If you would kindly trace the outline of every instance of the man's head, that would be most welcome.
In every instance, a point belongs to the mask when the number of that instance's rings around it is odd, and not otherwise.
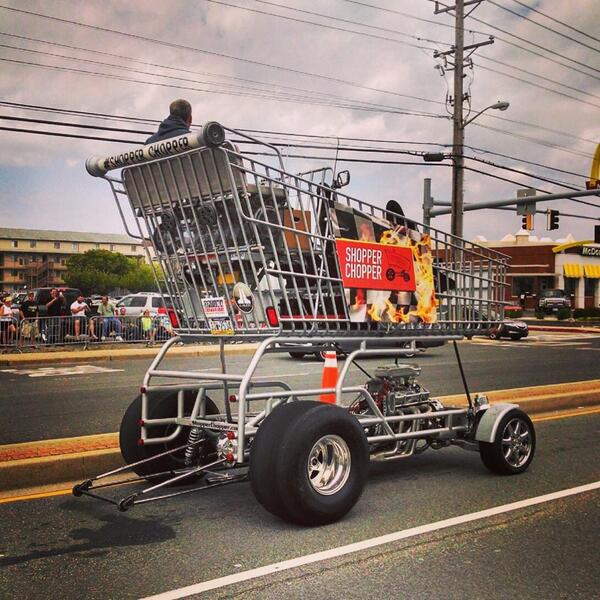
[[[56,288],[52,288],[50,293],[53,298],[57,297],[58,295],[58,289]]]
[[[84,297],[83,294],[79,294],[77,297],[77,302],[82,303],[84,301]]]
[[[183,99],[177,99],[171,103],[169,108],[171,116],[176,116],[180,118],[189,126],[192,122],[192,109],[191,104],[187,101]]]
[[[10,306],[12,303],[12,297],[10,296],[6,296],[3,301],[7,306]]]
[[[27,294],[27,300],[32,301],[33,301],[34,297],[34,293],[33,291],[29,291]]]
[[[108,303],[108,297],[104,295],[104,296],[101,297],[101,303],[105,305]]]

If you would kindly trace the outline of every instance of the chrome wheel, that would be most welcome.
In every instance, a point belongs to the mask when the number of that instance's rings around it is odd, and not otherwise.
[[[507,423],[502,433],[501,441],[503,455],[507,463],[517,469],[527,462],[532,451],[532,438],[530,430],[526,422],[519,418],[514,418]]]
[[[347,482],[351,469],[351,455],[347,443],[340,437],[336,435],[326,435],[319,439],[313,446],[308,456],[307,471],[309,481],[314,490],[322,495],[332,495],[338,492]]]

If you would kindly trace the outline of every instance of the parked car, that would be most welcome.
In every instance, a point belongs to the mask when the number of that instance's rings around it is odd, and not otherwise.
[[[488,336],[491,339],[509,338],[513,340],[518,340],[527,337],[529,332],[527,324],[523,321],[517,320],[506,319],[500,323],[500,324],[489,329]]]
[[[569,297],[564,290],[558,289],[547,289],[541,291],[538,298],[537,310],[541,312],[548,312],[557,311],[562,308],[571,308],[571,302]]]
[[[416,341],[415,343],[398,340],[396,346],[411,351],[403,354],[403,358],[411,358],[424,351],[428,348],[439,347],[445,345],[445,340],[431,340],[424,336],[423,339]],[[309,356],[316,356],[317,358],[324,359],[324,353],[320,348],[311,346],[311,344],[286,344],[286,348],[290,347],[289,354],[292,358],[299,359]],[[348,340],[340,343],[341,352],[345,354],[357,349],[361,346],[359,341]],[[388,349],[391,347],[389,341],[381,342],[382,349]],[[377,346],[376,340],[371,346]]]
[[[160,294],[152,292],[138,292],[140,293],[126,295],[120,300],[116,304],[117,311],[120,316],[141,317],[145,310],[148,310],[151,316],[168,315],[172,326],[178,328],[178,321],[176,313],[172,303],[169,298],[164,298]]]

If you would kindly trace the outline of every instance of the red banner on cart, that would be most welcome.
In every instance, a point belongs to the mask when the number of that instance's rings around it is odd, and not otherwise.
[[[344,239],[336,239],[336,248],[344,287],[378,290],[403,291],[413,292],[416,288],[412,249],[408,247],[398,246]]]

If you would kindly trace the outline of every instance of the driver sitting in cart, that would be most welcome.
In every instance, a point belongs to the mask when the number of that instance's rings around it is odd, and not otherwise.
[[[187,100],[181,99],[172,101],[169,107],[170,115],[160,123],[158,131],[148,138],[145,143],[146,145],[166,139],[183,135],[190,133],[190,128],[192,121],[192,109],[191,105]]]

